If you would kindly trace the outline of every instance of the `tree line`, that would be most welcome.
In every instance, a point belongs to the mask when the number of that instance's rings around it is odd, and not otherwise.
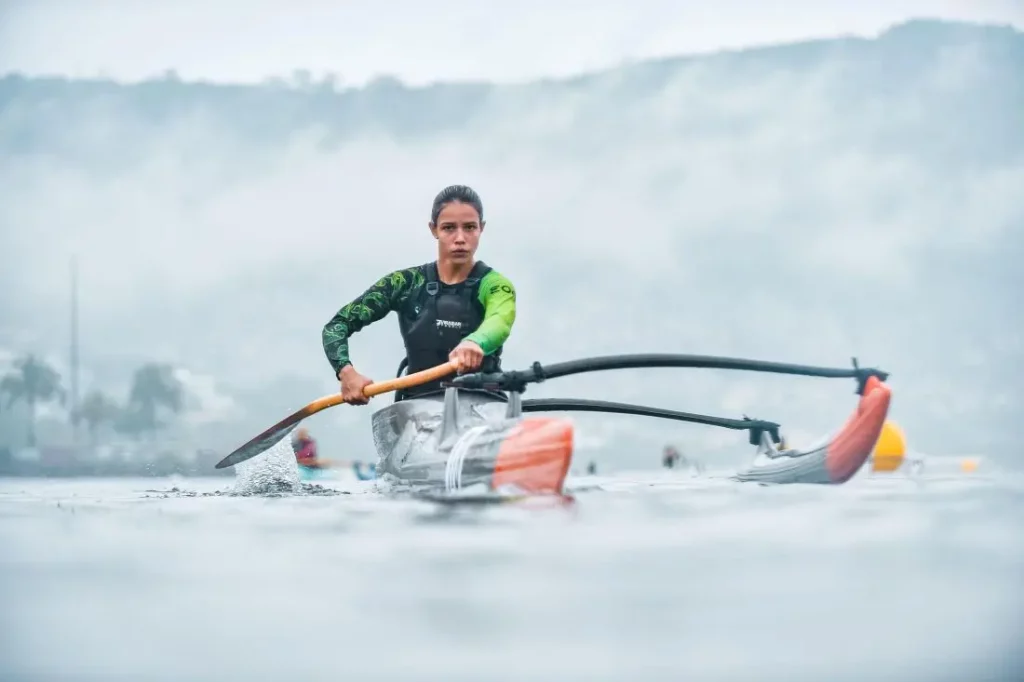
[[[152,437],[167,424],[160,420],[160,412],[178,415],[184,407],[184,389],[169,364],[150,362],[139,367],[134,371],[127,397],[119,402],[101,390],[92,390],[85,395],[78,406],[69,410],[68,416],[73,426],[84,423],[94,445],[102,427],[107,424],[117,432],[136,439],[148,434]],[[37,445],[36,423],[38,406],[55,403],[67,408],[67,394],[60,373],[44,360],[31,353],[14,360],[12,369],[0,379],[0,402],[5,410],[21,402],[28,410],[27,440],[30,447]]]

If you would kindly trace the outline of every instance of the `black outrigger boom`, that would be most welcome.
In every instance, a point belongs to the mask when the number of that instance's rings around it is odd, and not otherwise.
[[[472,373],[456,377],[443,385],[447,387],[522,394],[529,384],[582,373],[620,369],[663,368],[703,368],[747,371],[827,378],[854,378],[857,382],[857,394],[862,396],[870,376],[885,382],[889,373],[873,368],[860,368],[856,358],[852,359],[853,368],[832,368],[717,356],[678,354],[625,354],[585,358],[547,365],[535,361],[529,369],[489,373]],[[780,425],[774,422],[749,418],[731,419],[624,403],[575,399],[522,400],[522,412],[561,411],[580,411],[631,414],[676,420],[750,432],[750,444],[759,445],[766,433],[775,444],[780,442]]]
[[[533,399],[521,401],[521,412],[569,411],[614,413],[647,416],[719,427],[728,429],[749,431],[751,444],[756,446],[761,442],[763,434],[768,434],[776,444],[780,442],[780,424],[773,422],[745,417],[741,419],[731,419],[631,404],[596,400],[574,399]]]
[[[475,373],[459,376],[444,384],[460,388],[523,393],[529,383],[539,383],[549,379],[577,374],[618,369],[661,368],[700,368],[734,370],[828,378],[853,378],[857,380],[857,394],[862,395],[868,378],[873,376],[884,382],[889,377],[887,372],[873,368],[860,368],[856,358],[852,358],[853,368],[832,368],[717,356],[677,354],[626,354],[620,355],[592,357],[552,364],[545,366],[535,361],[529,369],[492,373]]]

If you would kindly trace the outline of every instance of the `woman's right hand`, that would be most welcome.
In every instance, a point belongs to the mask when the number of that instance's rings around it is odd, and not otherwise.
[[[338,375],[340,383],[342,398],[345,403],[357,405],[366,405],[369,401],[369,397],[365,396],[363,392],[364,388],[374,381],[362,375],[350,364],[341,369]]]

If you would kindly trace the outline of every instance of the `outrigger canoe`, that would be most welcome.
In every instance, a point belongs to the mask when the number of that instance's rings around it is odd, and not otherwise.
[[[892,396],[885,371],[859,367],[855,358],[852,368],[829,368],[703,355],[644,354],[587,358],[544,366],[537,362],[526,370],[460,375],[443,384],[443,393],[396,401],[372,415],[373,438],[378,457],[377,476],[398,489],[435,497],[473,496],[479,494],[501,498],[544,495],[562,496],[574,449],[574,425],[565,418],[526,415],[530,413],[587,411],[639,415],[746,431],[756,451],[753,463],[733,477],[739,481],[782,484],[794,483],[839,484],[847,481],[868,461],[885,421]],[[522,399],[528,385],[580,373],[635,368],[710,368],[856,380],[859,399],[855,412],[838,431],[814,447],[797,450],[780,448],[780,424],[752,418],[731,419],[623,403],[575,399]],[[262,453],[288,435],[302,419],[343,401],[337,393],[310,403],[222,459],[215,468],[229,467]],[[451,375],[454,367],[447,363],[431,369],[368,386],[363,393],[368,396],[401,389]]]

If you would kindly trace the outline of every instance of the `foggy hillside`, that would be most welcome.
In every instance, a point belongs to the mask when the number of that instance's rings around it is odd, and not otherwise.
[[[432,259],[435,247],[426,226],[434,193],[451,182],[472,184],[483,196],[487,224],[478,256],[510,277],[518,288],[519,312],[505,367],[611,352],[692,352],[844,367],[852,356],[892,372],[895,416],[920,451],[988,454],[1014,461],[1020,450],[1014,425],[1024,405],[1020,262],[1024,246],[1024,35],[1009,28],[921,21],[897,26],[875,39],[843,39],[642,63],[571,79],[518,85],[446,84],[414,89],[386,77],[360,90],[296,78],[253,86],[180,82],[173,76],[138,84],[8,76],[0,79],[0,348],[8,354],[37,350],[67,369],[69,258],[76,253],[81,267],[83,386],[123,391],[132,367],[148,358],[173,362],[215,382],[222,418],[201,428],[213,446],[231,448],[303,404],[337,388],[320,345],[320,329],[336,310],[386,272]],[[528,395],[606,398],[729,416],[744,414],[781,421],[797,442],[838,426],[854,403],[854,382],[678,370],[610,373],[532,387]],[[737,451],[744,435],[627,417],[579,416],[587,444],[604,442],[600,456],[623,465],[651,465],[666,438],[692,452]],[[326,452],[370,453],[369,411],[341,406],[310,421]],[[402,353],[393,316],[354,337],[355,366],[377,380],[392,377]]]

